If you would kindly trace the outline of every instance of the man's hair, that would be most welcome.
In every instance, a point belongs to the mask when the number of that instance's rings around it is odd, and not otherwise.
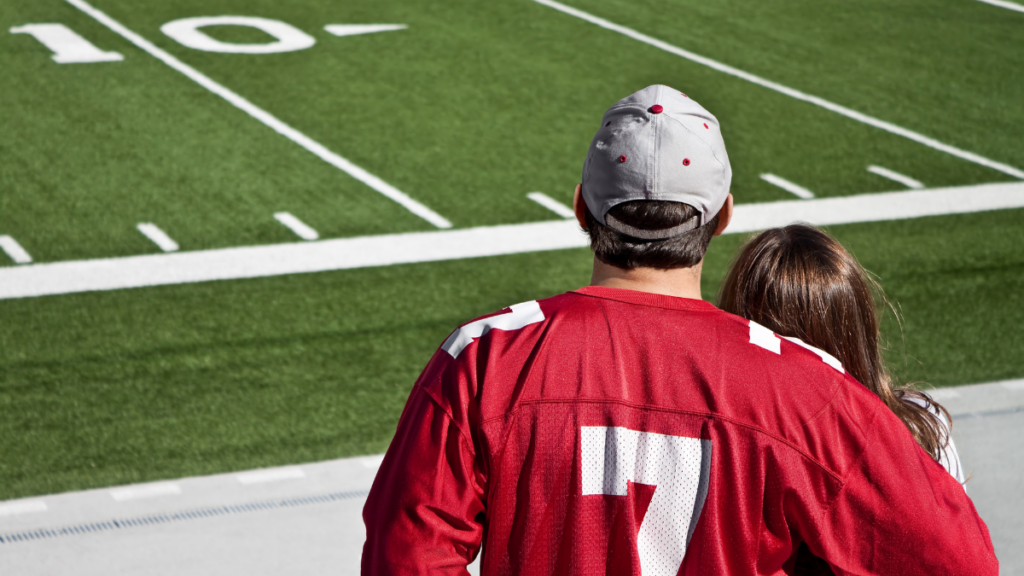
[[[691,267],[702,261],[719,222],[718,214],[702,226],[688,232],[664,240],[645,240],[631,237],[616,231],[598,222],[588,209],[586,213],[586,221],[591,247],[598,259],[605,263],[622,269],[651,268],[664,270]],[[638,200],[619,204],[610,209],[607,214],[630,226],[644,230],[660,230],[675,227],[697,215],[697,209],[681,202]]]

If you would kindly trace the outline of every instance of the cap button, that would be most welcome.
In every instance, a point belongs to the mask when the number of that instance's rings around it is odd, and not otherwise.
[[[655,104],[650,108],[650,112],[654,114],[659,114],[663,112],[663,108],[661,105]]]

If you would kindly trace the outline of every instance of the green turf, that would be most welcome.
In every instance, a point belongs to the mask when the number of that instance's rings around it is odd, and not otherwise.
[[[460,227],[545,220],[552,215],[525,197],[536,189],[567,203],[601,111],[623,95],[654,82],[678,86],[720,117],[735,173],[733,191],[740,203],[791,199],[758,177],[769,171],[827,196],[901,189],[864,169],[875,163],[938,186],[1007,181],[1007,176],[707,68],[526,0],[493,3],[411,0],[341,3],[318,0],[179,0],[172,2],[93,0],[97,8],[329,148],[428,205]],[[549,295],[587,283],[590,262],[585,249],[560,252],[251,280],[0,301],[0,498],[379,452],[385,447],[410,385],[431,352],[456,324],[511,303]],[[271,217],[288,210],[328,238],[433,229],[428,223],[285,139],[59,0],[7,0],[0,14],[0,31],[28,23],[61,22],[104,49],[125,54],[119,63],[61,65],[31,36],[0,33],[0,234],[11,234],[40,262],[154,253],[159,249],[134,229],[139,222],[155,222],[186,250],[293,241],[295,236]],[[1024,54],[1023,15],[969,0],[821,1],[573,0],[573,5],[703,55],[1005,163],[1024,168]],[[836,227],[832,230],[875,272],[904,315],[903,331],[886,318],[890,360],[900,380],[948,385],[1024,376],[1020,361],[1024,330],[1024,210]],[[210,54],[182,47],[158,29],[173,18],[237,13],[284,20],[317,38],[313,49],[273,55]],[[707,261],[705,295],[711,297],[741,236],[717,239]],[[341,38],[325,33],[324,24],[404,23],[408,30]],[[223,42],[262,42],[262,33],[235,27],[206,29]]]
[[[866,172],[867,164],[880,164],[936,186],[1007,180],[1006,176],[674,56],[526,0],[480,6],[465,0],[440,3],[399,0],[340,6],[317,0],[298,2],[186,1],[144,4],[103,0],[96,5],[142,35],[337,152],[427,204],[458,226],[534,221],[548,215],[524,195],[534,189],[568,201],[599,112],[625,93],[659,81],[683,88],[721,117],[735,171],[734,190],[739,202],[786,199],[789,194],[758,179],[769,171],[806,186],[822,196],[897,189],[901,186]],[[430,225],[257,122],[59,0],[13,0],[0,16],[0,29],[29,22],[63,21],[101,47],[125,53],[123,63],[54,65],[46,48],[27,35],[0,35],[4,73],[1,78],[0,188],[14,192],[0,196],[0,230],[17,237],[38,262],[158,251],[134,229],[137,222],[155,222],[186,250],[294,240],[271,214],[287,209],[328,237],[430,229]],[[934,10],[934,4],[877,2],[852,8],[838,2],[799,2],[771,7],[755,0],[717,4],[644,2],[630,9],[608,0],[588,3],[586,8],[703,54],[1003,161],[1024,165],[1019,136],[1024,127],[1024,81],[1011,71],[1023,67],[1024,42],[1004,12],[979,3],[949,4],[947,19],[906,14]],[[182,47],[158,31],[169,20],[216,12],[280,18],[314,35],[319,43],[309,50],[259,56],[206,53]],[[322,31],[325,23],[400,22],[409,30],[340,38]],[[238,27],[222,27],[210,33],[231,40]]]

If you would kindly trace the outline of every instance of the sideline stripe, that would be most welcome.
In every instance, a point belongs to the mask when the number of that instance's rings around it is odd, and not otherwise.
[[[789,96],[824,108],[855,120],[912,140],[932,148],[993,169],[1024,180],[1024,171],[1009,165],[991,160],[971,152],[957,148],[921,134],[869,116],[854,110],[765,79],[733,67],[680,48],[628,28],[552,0],[533,0],[541,4],[652,46],[719,71],[748,81]]]
[[[870,165],[866,170],[870,172],[883,177],[900,183],[912,189],[922,189],[926,186],[921,182],[910,177],[882,167],[874,165]]]
[[[307,477],[302,469],[297,467],[258,470],[241,473],[236,476],[237,481],[244,485],[273,482],[290,479],[299,479]]]
[[[170,495],[179,495],[182,493],[181,489],[177,484],[171,483],[157,483],[159,484],[138,485],[110,490],[109,494],[114,500],[119,502],[123,501],[156,497]]]
[[[0,248],[17,264],[27,264],[32,262],[32,258],[14,238],[8,235],[0,235]]]
[[[288,212],[279,212],[274,214],[274,218],[304,240],[310,241],[319,239],[318,232]]]
[[[157,226],[151,223],[141,223],[136,226],[138,230],[165,252],[173,252],[179,250],[179,245]]]
[[[761,174],[761,179],[773,185],[783,189],[803,199],[812,199],[816,196],[811,191],[794,183],[772,174],[767,173],[765,174]]]
[[[345,172],[439,228],[451,228],[450,222],[429,208],[370,173],[328,149],[237,94],[189,66],[122,25],[83,0],[65,0],[72,5],[140,48],[251,116],[325,161]]]
[[[526,195],[529,199],[535,202],[559,216],[567,219],[575,217],[575,214],[571,208],[540,192],[531,192]]]
[[[991,5],[1008,9],[1020,12],[1024,12],[1024,5],[1017,4],[1015,3],[1002,0],[978,0]]]
[[[589,244],[586,236],[572,219],[441,231],[386,235],[124,257],[0,267],[0,299],[236,279],[493,256],[584,247]],[[750,232],[800,221],[823,225],[892,220],[1016,208],[1024,208],[1024,183],[1018,182],[858,195],[843,197],[737,205],[727,233]]]
[[[28,513],[44,512],[49,510],[44,500],[25,500],[23,501],[18,501],[5,504],[0,504],[0,517],[3,517]]]

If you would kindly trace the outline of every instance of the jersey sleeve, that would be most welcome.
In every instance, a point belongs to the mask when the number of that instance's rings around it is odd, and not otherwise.
[[[473,444],[463,423],[458,420],[461,411],[453,409],[436,396],[437,379],[456,379],[460,377],[455,370],[444,370],[442,365],[451,361],[439,356],[447,353],[439,352],[414,387],[399,422],[397,432],[385,456],[372,487],[363,511],[367,535],[362,558],[362,575],[468,575],[466,567],[478,553],[483,534],[484,482]]]
[[[882,408],[871,425],[866,447],[847,473],[841,490],[821,516],[816,535],[806,539],[811,551],[828,560],[836,574],[951,575],[959,574],[998,575],[998,566],[988,529],[977,513],[973,504],[957,480],[915,443],[899,419]]]

